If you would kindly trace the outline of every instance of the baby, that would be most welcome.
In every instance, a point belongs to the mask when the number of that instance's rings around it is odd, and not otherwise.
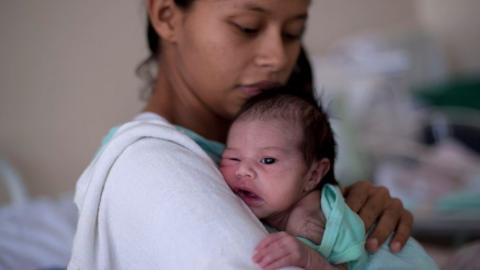
[[[220,169],[228,185],[272,231],[283,231],[271,234],[258,245],[253,259],[264,269],[274,269],[285,266],[298,266],[307,269],[324,269],[326,259],[341,268],[346,267],[346,263],[357,260],[363,252],[365,233],[361,219],[346,206],[334,177],[335,143],[334,136],[326,115],[313,97],[290,95],[285,89],[275,89],[263,93],[248,101],[238,115],[230,129],[225,150],[220,165]]]
[[[364,248],[366,235],[363,222],[346,204],[334,177],[335,143],[333,133],[326,115],[313,97],[295,94],[285,89],[278,89],[265,92],[249,100],[244,106],[231,126],[220,165],[220,169],[228,185],[266,226],[272,233],[260,242],[256,248],[253,260],[264,269],[275,269],[286,266],[297,266],[306,269],[423,269],[438,269],[434,261],[414,239],[410,238],[400,252],[394,254],[389,251],[388,244],[384,244],[374,253],[368,254]]]

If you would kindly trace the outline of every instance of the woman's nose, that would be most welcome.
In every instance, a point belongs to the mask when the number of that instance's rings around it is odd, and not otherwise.
[[[285,68],[287,61],[287,52],[284,40],[281,33],[270,31],[270,33],[265,33],[261,41],[257,55],[255,59],[256,64],[260,67],[266,69],[271,72],[277,72]]]
[[[238,167],[235,173],[235,176],[239,179],[243,179],[245,178],[252,179],[254,178],[256,174],[254,169],[252,167],[248,162],[241,162]]]

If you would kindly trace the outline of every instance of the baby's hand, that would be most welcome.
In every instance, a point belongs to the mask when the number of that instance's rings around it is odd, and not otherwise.
[[[306,268],[310,263],[313,250],[312,250],[307,246],[291,235],[285,232],[279,232],[268,235],[265,239],[264,238],[256,248],[253,259],[263,270],[272,270],[287,266],[296,266]]]
[[[308,239],[316,244],[320,244],[323,236],[325,225],[325,218],[320,209],[320,193],[316,191],[310,193],[297,203],[290,213],[285,230],[291,234],[296,236],[300,236]]]

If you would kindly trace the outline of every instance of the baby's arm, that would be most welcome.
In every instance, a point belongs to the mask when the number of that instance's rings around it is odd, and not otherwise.
[[[290,213],[285,230],[286,231],[295,236],[299,236],[307,239],[318,245],[321,243],[325,227],[325,218],[320,207],[320,191],[315,191],[308,194],[297,203]]]
[[[253,259],[263,270],[272,270],[287,266],[296,266],[304,268],[306,270],[315,270],[319,269],[332,270],[347,269],[344,265],[338,266],[333,266],[317,252],[306,245],[293,236],[285,232],[280,232],[271,234],[261,241],[259,245],[256,247]]]

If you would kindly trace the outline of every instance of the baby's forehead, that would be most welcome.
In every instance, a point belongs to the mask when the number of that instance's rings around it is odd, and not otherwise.
[[[240,117],[236,119],[232,125],[237,123],[242,125],[249,124],[254,124],[262,126],[272,126],[270,125],[276,126],[289,127],[288,131],[292,129],[297,129],[301,126],[301,122],[302,122],[300,117],[293,116],[277,115],[249,115],[245,117]],[[287,131],[286,129],[282,131]]]
[[[291,110],[273,109],[269,111],[260,111],[254,110],[245,112],[237,117],[234,122],[247,121],[262,121],[266,123],[276,122],[288,125],[295,126],[301,125],[303,121],[302,114],[301,110]]]
[[[287,145],[292,146],[301,145],[304,139],[303,129],[299,123],[293,119],[271,117],[273,118],[245,118],[236,120],[232,126],[229,133],[229,139],[226,141],[228,146],[233,138],[235,145],[247,138],[251,138],[258,147],[265,147],[274,145],[281,146]]]

